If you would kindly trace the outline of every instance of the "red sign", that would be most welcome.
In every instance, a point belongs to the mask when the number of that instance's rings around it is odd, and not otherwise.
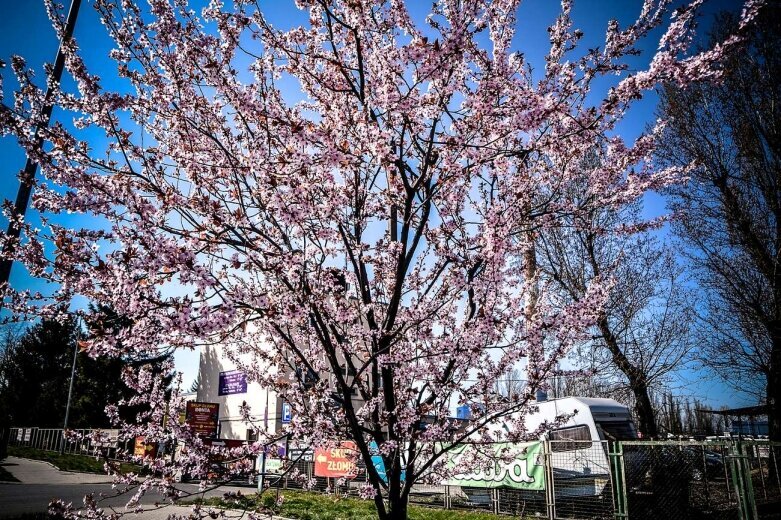
[[[322,477],[355,477],[358,473],[358,469],[355,462],[357,455],[356,446],[354,442],[350,441],[341,442],[339,447],[333,448],[316,448],[314,456],[315,462],[314,471],[314,475]]]
[[[206,438],[213,438],[217,436],[219,411],[219,404],[215,403],[192,402],[187,402],[186,411],[186,423],[192,427],[198,436]]]

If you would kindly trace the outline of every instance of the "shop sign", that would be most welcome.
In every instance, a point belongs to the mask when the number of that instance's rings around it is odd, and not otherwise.
[[[321,477],[347,477],[352,478],[358,475],[358,469],[355,462],[357,457],[356,444],[351,441],[343,441],[338,447],[332,448],[316,448],[314,456],[315,461],[314,474]]]
[[[219,404],[215,403],[208,403],[191,401],[186,404],[186,423],[192,427],[198,436],[205,438],[213,438],[217,436],[218,428],[219,408]]]
[[[247,381],[246,376],[241,370],[233,370],[219,373],[218,388],[218,396],[237,394],[242,394],[247,392]]]

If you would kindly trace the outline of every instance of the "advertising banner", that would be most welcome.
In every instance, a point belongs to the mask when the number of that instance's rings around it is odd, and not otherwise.
[[[354,442],[350,441],[345,441],[335,448],[316,448],[314,456],[315,461],[314,474],[321,477],[345,477],[352,478],[358,475],[358,469],[355,462],[357,457],[356,447]]]
[[[486,488],[506,487],[507,488],[539,491],[544,489],[544,473],[541,442],[531,442],[529,443],[500,443],[492,445],[461,445],[454,448],[449,455],[448,466],[457,472],[443,484],[469,487]],[[493,450],[493,453],[485,453],[485,450]]]
[[[370,451],[372,454],[371,460],[380,478],[385,482],[389,481],[388,480],[383,459],[379,452],[376,442],[372,441],[369,446]],[[405,470],[401,470],[401,481],[405,481],[406,477]]]
[[[281,474],[283,469],[283,461],[286,457],[287,453],[285,443],[277,443],[275,444],[267,445],[265,452],[265,469],[266,473],[270,473]],[[257,467],[259,468],[263,467],[263,455],[258,456]]]
[[[191,401],[187,403],[186,410],[186,421],[195,431],[198,436],[206,438],[212,438],[217,436],[218,428],[219,408],[219,404],[215,403],[207,403]]]
[[[246,375],[239,370],[233,370],[219,373],[218,390],[218,396],[247,393],[247,382]]]
[[[134,455],[146,457],[155,458],[157,451],[157,447],[155,443],[146,444],[145,437],[141,436],[135,437],[134,448]]]
[[[281,459],[273,458],[266,458],[265,465],[265,469],[266,473],[273,474],[281,474],[283,469],[283,462]],[[259,460],[257,467],[261,467],[260,456]]]

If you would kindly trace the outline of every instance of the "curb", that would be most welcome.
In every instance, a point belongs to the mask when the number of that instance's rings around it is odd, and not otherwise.
[[[108,477],[109,475],[102,473],[98,473],[82,471],[72,470],[64,470],[52,463],[48,461],[38,459],[34,459],[25,457],[16,457],[28,461],[30,461],[45,464],[58,471],[62,473],[68,474],[79,475],[91,475],[104,477]]]
[[[91,475],[110,476],[103,473],[99,473],[86,471],[72,470],[67,470],[63,469],[48,461],[26,457],[15,456],[11,455],[17,458],[41,463],[46,464],[58,471],[66,473],[79,474],[87,475]],[[86,454],[82,456],[87,456]]]
[[[208,508],[212,510],[220,511],[225,512],[232,512],[241,513],[242,517],[248,513],[246,510],[231,508],[227,508],[218,506],[214,506],[202,505],[201,507],[204,509]],[[262,517],[265,520],[297,520],[297,519],[275,515],[271,515],[267,513],[260,513],[266,515]],[[182,506],[189,507],[195,506],[197,504],[181,504]]]

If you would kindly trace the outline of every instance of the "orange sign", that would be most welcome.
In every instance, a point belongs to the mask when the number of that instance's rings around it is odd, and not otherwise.
[[[314,475],[322,477],[355,477],[358,473],[358,469],[355,462],[357,455],[355,443],[351,441],[341,442],[339,447],[333,448],[316,448],[314,456],[315,462]]]
[[[156,444],[147,444],[143,436],[135,437],[134,451],[134,455],[139,456],[155,458],[157,449]]]

